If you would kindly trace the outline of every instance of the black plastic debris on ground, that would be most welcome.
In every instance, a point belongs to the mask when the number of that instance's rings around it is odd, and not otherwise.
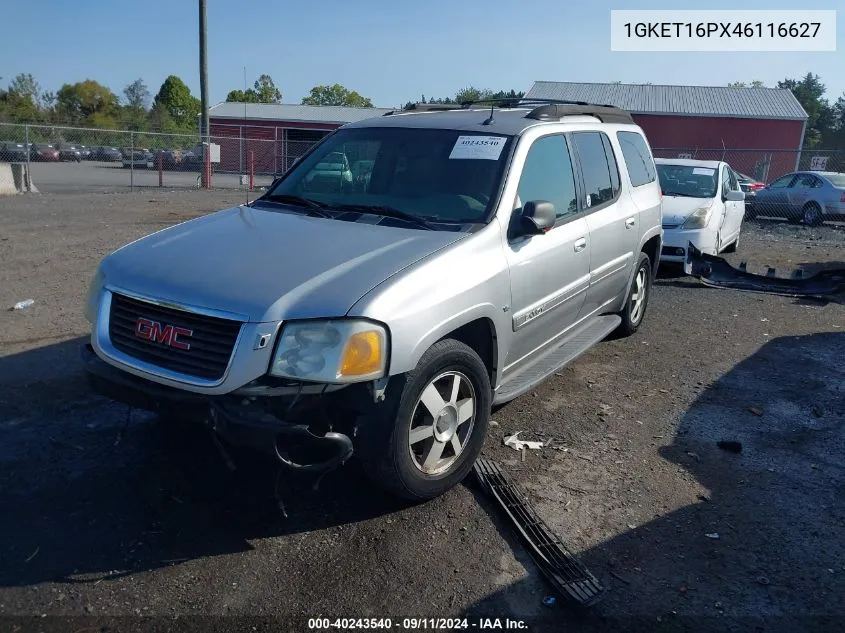
[[[474,466],[475,477],[482,489],[496,501],[502,509],[543,575],[564,598],[568,598],[583,606],[591,606],[600,600],[604,592],[604,587],[590,572],[565,546],[537,514],[529,503],[525,494],[508,479],[500,467],[493,461],[479,457]]]
[[[769,268],[764,276],[747,272],[747,265],[744,261],[738,267],[734,267],[722,258],[703,253],[690,243],[688,247],[684,269],[686,274],[695,277],[707,286],[774,294],[796,297],[829,298],[834,295],[845,295],[845,269],[836,269],[824,270],[806,277],[801,269],[794,270],[788,278],[775,276],[777,270]]]

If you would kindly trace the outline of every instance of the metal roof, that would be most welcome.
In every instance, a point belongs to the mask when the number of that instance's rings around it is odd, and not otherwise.
[[[806,120],[808,115],[790,90],[769,88],[746,88],[636,84],[612,84],[536,81],[524,97],[582,101],[591,103],[612,105],[636,114],[651,114],[773,119]]]
[[[209,117],[235,119],[270,120],[343,124],[362,120],[367,118],[380,116],[392,110],[388,108],[367,108],[336,106],[320,106],[289,104],[270,104],[223,102],[209,108]]]

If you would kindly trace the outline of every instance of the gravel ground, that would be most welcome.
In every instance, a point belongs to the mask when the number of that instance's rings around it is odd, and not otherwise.
[[[8,630],[241,630],[309,630],[300,616],[392,617],[395,630],[403,617],[467,617],[472,630],[486,617],[521,620],[533,631],[793,631],[845,630],[845,471],[845,367],[845,309],[842,304],[709,289],[671,269],[660,272],[642,330],[629,339],[604,342],[535,391],[497,410],[485,451],[528,491],[538,511],[609,590],[601,603],[588,611],[542,603],[550,590],[489,501],[468,484],[426,504],[407,506],[370,488],[355,463],[325,479],[316,493],[299,482],[281,481],[288,517],[276,505],[276,471],[272,463],[246,458],[230,473],[202,429],[166,428],[151,416],[94,398],[85,383],[77,351],[87,331],[80,309],[90,274],[101,257],[131,239],[243,199],[238,192],[163,192],[126,194],[33,195],[0,199],[0,506],[0,611]],[[736,262],[783,267],[845,264],[845,231],[841,225],[812,229],[759,220],[745,224]],[[552,446],[522,455],[502,445],[503,436],[518,430],[523,439],[553,439]],[[742,442],[739,455],[716,447],[719,439]],[[27,311],[5,311],[18,300],[35,299]]]

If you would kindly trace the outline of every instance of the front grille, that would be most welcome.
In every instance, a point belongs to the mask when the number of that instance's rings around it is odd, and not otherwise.
[[[232,354],[242,323],[237,321],[203,315],[158,305],[113,293],[109,319],[109,335],[112,345],[118,350],[132,357],[168,370],[208,380],[217,380],[223,377]],[[176,341],[189,344],[190,349],[180,349],[167,343],[168,335],[172,330],[167,327],[190,329],[191,336],[181,335]],[[136,325],[140,318],[153,322],[155,334],[152,341],[136,335]],[[150,325],[146,323],[142,330],[149,331]]]

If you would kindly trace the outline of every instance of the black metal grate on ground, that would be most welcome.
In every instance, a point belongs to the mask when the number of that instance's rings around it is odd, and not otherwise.
[[[604,587],[549,528],[529,503],[525,494],[508,479],[500,467],[493,461],[479,457],[474,466],[475,477],[484,491],[497,501],[503,509],[543,575],[564,597],[568,597],[582,606],[591,606],[600,600],[604,592]]]

